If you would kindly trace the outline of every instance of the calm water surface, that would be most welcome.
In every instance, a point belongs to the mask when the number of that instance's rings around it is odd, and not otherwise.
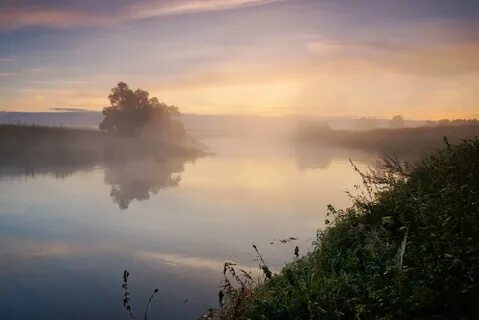
[[[122,305],[122,274],[124,269],[129,269],[133,311],[141,317],[149,295],[155,287],[160,290],[150,310],[150,319],[194,319],[208,306],[216,306],[218,289],[224,261],[233,261],[246,267],[257,268],[252,243],[256,244],[269,265],[276,270],[293,258],[294,247],[298,245],[302,253],[310,249],[317,229],[324,226],[326,204],[346,207],[350,202],[344,192],[360,182],[349,162],[348,157],[364,165],[371,162],[373,157],[344,150],[300,150],[285,143],[239,138],[209,138],[203,140],[215,154],[189,163],[167,158],[160,162],[147,159],[104,167],[69,169],[45,168],[28,173],[14,168],[1,168],[0,176],[0,319],[128,319]],[[298,236],[297,240],[284,244],[278,240]]]

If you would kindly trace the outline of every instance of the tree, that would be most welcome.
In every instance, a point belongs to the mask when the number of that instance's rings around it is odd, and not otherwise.
[[[112,88],[109,96],[110,106],[105,107],[102,112],[105,117],[99,126],[100,130],[115,132],[126,135],[136,135],[147,130],[151,133],[176,136],[184,134],[184,129],[182,123],[177,119],[180,113],[177,107],[167,105],[161,102],[155,97],[150,98],[148,92],[140,89],[134,91],[129,88],[127,84],[123,82],[119,82],[116,87]]]
[[[369,130],[376,129],[379,125],[378,119],[366,117],[362,117],[362,118],[356,120],[356,129],[359,130]]]
[[[438,121],[438,126],[450,126],[451,122],[449,119],[442,119]]]
[[[389,124],[391,128],[397,129],[398,128],[403,128],[405,127],[404,120],[401,115],[396,115],[391,119]]]
[[[424,122],[423,126],[426,127],[432,127],[437,126],[437,122],[430,120],[428,120]]]

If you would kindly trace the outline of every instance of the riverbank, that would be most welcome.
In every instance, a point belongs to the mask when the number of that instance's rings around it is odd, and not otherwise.
[[[150,156],[158,159],[174,156],[188,158],[195,158],[205,154],[200,145],[191,137],[180,139],[161,140],[153,137],[139,136],[130,137],[97,130],[59,127],[32,126],[18,125],[0,125],[0,165],[16,166],[69,165],[73,166],[78,165],[97,165],[104,162],[124,161],[138,159],[146,156]]]
[[[475,302],[479,297],[479,249],[477,245],[479,238],[479,140],[474,139],[453,146],[448,143],[441,149],[414,166],[407,165],[393,161],[383,162],[381,166],[361,174],[365,184],[361,192],[354,199],[354,205],[344,210],[328,207],[328,213],[331,217],[328,228],[319,232],[312,252],[285,266],[279,274],[271,274],[266,263],[260,259],[260,266],[264,273],[264,280],[259,283],[248,275],[238,270],[231,272],[233,266],[225,265],[225,278],[220,296],[221,310],[212,311],[208,317],[226,319],[437,319],[476,319],[479,314],[479,308]]]
[[[295,139],[297,143],[304,144],[311,148],[328,146],[359,149],[384,155],[396,155],[401,158],[414,159],[420,158],[433,151],[442,145],[444,137],[447,137],[450,143],[458,143],[465,139],[472,139],[479,135],[479,125],[475,124],[451,126],[438,126],[430,127],[426,126],[413,128],[387,129],[378,129],[362,131],[342,130],[334,130],[325,125],[311,123],[299,127]]]

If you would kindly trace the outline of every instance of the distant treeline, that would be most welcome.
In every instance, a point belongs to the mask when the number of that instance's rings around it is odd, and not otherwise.
[[[383,154],[392,155],[396,154],[406,158],[410,157],[420,156],[440,146],[445,136],[453,143],[479,136],[479,121],[475,120],[455,120],[446,122],[441,120],[435,125],[428,124],[427,126],[408,128],[386,129],[386,128],[362,131],[340,130],[332,130],[327,123],[303,123],[299,125],[296,136],[296,142],[319,146],[323,145],[350,148],[356,148],[372,152]]]
[[[451,126],[474,125],[479,125],[479,120],[475,119],[456,119],[452,120],[448,119],[443,119],[436,121],[431,120],[421,121],[417,121],[405,120],[401,115],[397,115],[388,120],[375,118],[373,117],[361,117],[355,120],[350,128],[352,130],[369,130],[381,128],[387,128],[396,129],[408,127],[429,126],[427,127],[436,126]]]
[[[428,127],[435,126],[454,126],[473,125],[479,125],[479,120],[477,119],[457,119],[451,120],[447,119],[443,119],[438,121],[427,120],[423,125]]]

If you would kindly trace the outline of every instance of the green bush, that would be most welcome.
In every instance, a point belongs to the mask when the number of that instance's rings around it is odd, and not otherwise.
[[[249,293],[235,318],[246,319],[479,319],[479,140],[475,139],[452,146],[447,143],[443,149],[413,166],[390,159],[384,160],[381,165],[363,174],[364,185],[351,208],[339,211],[330,206],[327,213],[334,216],[333,222],[324,231],[319,231],[313,252],[286,266],[280,272],[253,289],[253,294]],[[229,304],[234,303],[233,299],[225,299]],[[227,314],[222,314],[223,318],[232,318]]]

